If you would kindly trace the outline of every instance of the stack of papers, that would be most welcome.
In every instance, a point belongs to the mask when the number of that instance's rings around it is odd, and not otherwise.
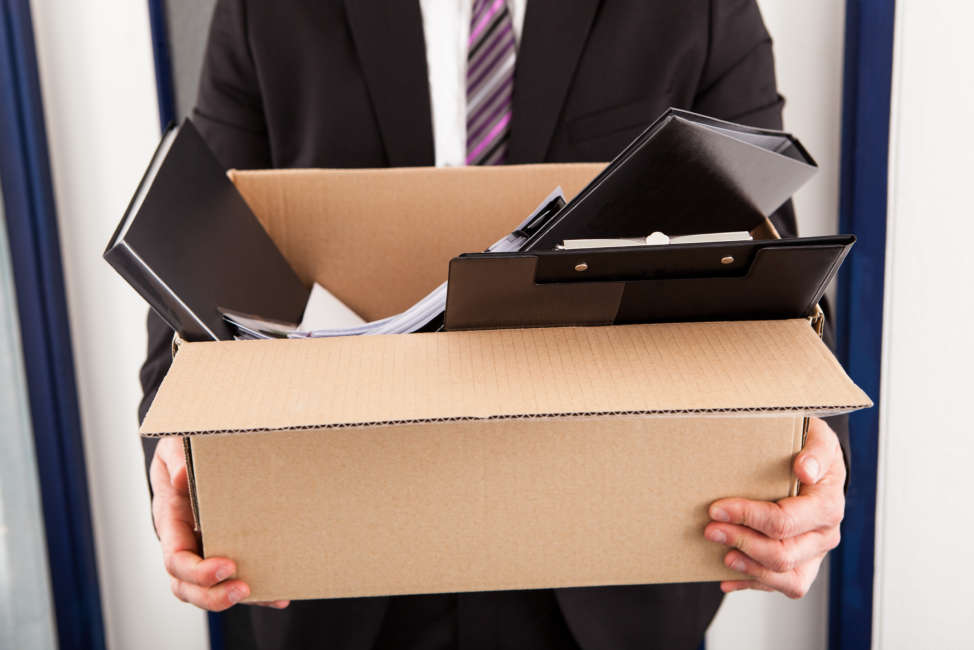
[[[641,246],[677,244],[692,244],[716,242],[749,241],[753,239],[750,233],[746,231],[733,231],[735,232],[706,233],[671,237],[661,232],[654,232],[648,236],[643,238],[582,239],[576,239],[566,240],[556,248],[563,250]]]

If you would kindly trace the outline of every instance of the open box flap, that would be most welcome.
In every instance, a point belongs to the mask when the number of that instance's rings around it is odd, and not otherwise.
[[[871,401],[851,380],[805,320],[655,324],[602,327],[499,330],[320,339],[190,343],[182,345],[140,430],[144,436],[271,431],[293,429],[368,426],[458,420],[615,415],[658,415],[794,413],[829,415],[871,406]]]
[[[513,230],[557,187],[562,186],[566,200],[572,197],[604,168],[605,163],[571,163],[561,164],[481,166],[440,168],[253,170],[228,172],[232,181],[305,285],[317,281],[366,320],[376,320],[406,309],[444,281],[450,259],[463,252],[482,251]]]

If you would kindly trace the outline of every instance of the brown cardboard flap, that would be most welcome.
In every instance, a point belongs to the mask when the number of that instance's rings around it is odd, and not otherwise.
[[[449,261],[458,254],[483,250],[515,229],[550,192],[560,185],[569,200],[605,167],[604,163],[437,168],[406,168],[371,170],[341,170],[331,169],[232,171],[228,175],[304,283],[319,282],[367,321],[403,311],[445,280]]]
[[[800,413],[826,415],[871,406],[870,400],[848,377],[805,319],[796,320],[660,324],[603,327],[500,330],[323,339],[184,343],[160,389],[142,427],[142,435],[263,431],[463,420],[610,415],[665,415],[725,413]]]

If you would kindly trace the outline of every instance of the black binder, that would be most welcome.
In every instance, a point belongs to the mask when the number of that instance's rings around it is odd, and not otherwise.
[[[104,257],[173,329],[187,340],[233,339],[233,333],[217,308],[227,308],[238,312],[258,314],[272,321],[299,322],[309,293],[258,221],[188,118],[180,127],[169,130],[161,142],[138,189],[104,253]]]
[[[639,237],[658,230],[672,236],[712,232],[750,231],[784,203],[817,172],[816,164],[797,139],[785,132],[750,127],[670,108],[612,160],[613,161],[563,208],[533,234],[522,250],[550,250],[563,240],[608,237]]]
[[[478,253],[462,255],[451,260],[444,328],[450,330],[722,320],[756,320],[810,317],[856,239],[852,235],[749,241],[507,253]]]

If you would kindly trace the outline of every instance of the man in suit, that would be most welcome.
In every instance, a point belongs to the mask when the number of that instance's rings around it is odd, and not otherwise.
[[[193,120],[223,165],[229,168],[306,167],[376,167],[446,164],[494,164],[609,160],[667,107],[674,106],[760,127],[780,128],[783,99],[777,94],[771,43],[754,0],[507,0],[315,0],[219,0],[212,26]],[[742,589],[776,590],[798,598],[808,589],[826,552],[837,545],[846,470],[838,436],[824,421],[814,420],[794,468],[803,484],[800,496],[773,504],[728,498],[711,506],[711,522],[701,534],[729,548],[725,561],[742,572],[741,580],[715,584],[658,585],[270,603],[249,610],[257,647],[416,648],[466,647],[630,648],[695,648],[727,591]],[[189,507],[182,447],[172,440],[146,442],[155,520],[175,595],[210,610],[223,610],[249,595],[248,585],[234,578],[233,558],[200,558]],[[169,364],[170,330],[150,313],[148,358],[142,370],[143,417]],[[773,217],[782,236],[795,236],[797,226],[789,205]]]

